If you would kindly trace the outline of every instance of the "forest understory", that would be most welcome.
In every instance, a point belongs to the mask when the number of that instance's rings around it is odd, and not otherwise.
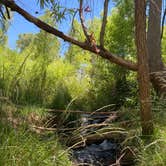
[[[165,67],[166,61],[166,0],[149,0],[147,4],[145,0],[116,0],[92,1],[74,1],[67,3],[51,0],[40,0],[30,9],[20,1],[0,0],[0,150],[0,166],[125,166],[166,166],[166,71]],[[14,49],[8,46],[13,35],[9,32],[13,27],[11,20],[15,18],[19,20],[18,13],[26,20],[39,28],[38,31],[22,33],[22,29],[19,29]]]

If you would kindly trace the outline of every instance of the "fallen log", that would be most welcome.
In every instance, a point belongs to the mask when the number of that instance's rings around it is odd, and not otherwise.
[[[159,96],[161,97],[159,98],[165,99],[166,97],[166,70],[162,70],[164,71],[160,71],[151,73],[150,74],[151,81],[154,87],[154,88]]]
[[[100,129],[96,131],[94,132],[96,133],[90,133],[86,135],[84,135],[84,136],[80,134],[74,135],[74,133],[70,140],[68,140],[68,146],[72,146],[74,150],[75,147],[76,148],[83,147],[89,144],[96,143],[100,142],[106,139],[109,140],[111,140],[116,143],[120,143],[124,141],[127,136],[128,132],[123,129],[119,128],[104,128]],[[77,146],[74,146],[75,145]]]

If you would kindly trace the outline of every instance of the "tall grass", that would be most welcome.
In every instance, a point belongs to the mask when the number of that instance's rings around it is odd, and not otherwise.
[[[20,54],[10,50],[6,49],[0,47],[0,96],[5,96],[10,98],[14,103],[24,105],[36,105],[49,106],[54,107],[58,109],[65,109],[64,107],[68,105],[73,98],[80,97],[84,96],[87,92],[86,92],[89,88],[89,77],[82,78],[81,81],[78,77],[77,69],[71,64],[67,62],[61,58],[53,60],[48,64],[46,65],[44,60],[40,57],[34,60],[33,50],[27,50]]]
[[[142,149],[139,159],[138,165],[141,166],[165,166],[166,164],[166,100],[161,100],[159,99],[156,103],[156,100],[153,104],[153,111],[155,128],[155,132],[153,137],[146,143]]]
[[[70,162],[67,154],[63,153],[63,149],[55,136],[49,137],[51,136],[47,135],[40,136],[30,132],[23,129],[16,130],[11,128],[8,126],[1,124],[0,125],[0,165],[7,166],[40,166],[70,166],[72,162]]]
[[[42,126],[42,119],[48,117],[44,109],[35,107],[30,107],[26,106],[18,109],[12,105],[0,103],[0,166],[46,166],[44,165],[53,166],[70,166],[71,162],[69,159],[69,155],[64,150],[66,149],[59,142],[57,134],[53,132],[41,132],[38,134],[32,131],[29,125],[32,125],[39,122]],[[11,120],[19,122],[19,125],[14,126]],[[35,121],[29,119],[31,116],[33,112],[33,117]]]

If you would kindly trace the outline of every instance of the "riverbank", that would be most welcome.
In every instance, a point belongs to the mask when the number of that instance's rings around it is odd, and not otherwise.
[[[1,138],[0,145],[1,149],[0,156],[0,165],[20,165],[25,166],[29,164],[32,165],[64,166],[68,166],[72,165],[71,148],[65,146],[63,139],[62,134],[58,135],[56,131],[52,130],[48,130],[48,128],[42,128],[42,123],[46,122],[44,118],[47,117],[47,113],[45,112],[44,108],[32,107],[26,106],[28,107],[18,108],[9,104],[3,105],[1,103],[1,115],[0,132]],[[155,127],[156,129],[154,135],[147,141],[141,136],[141,132],[139,122],[135,115],[139,113],[137,110],[124,109],[120,111],[125,113],[119,120],[122,122],[115,121],[114,123],[115,127],[120,125],[124,127],[128,133],[127,137],[120,145],[123,151],[124,147],[131,149],[136,155],[135,161],[137,166],[148,166],[157,165],[166,166],[166,160],[166,120],[165,122],[166,117],[165,104],[159,104],[153,107],[154,119]],[[110,142],[104,141],[97,144],[93,144],[93,148],[99,145],[101,150],[109,150],[105,148],[105,143],[111,144]],[[116,163],[118,163],[119,159],[123,153],[119,157],[113,158]],[[36,130],[32,130],[28,127],[36,126]],[[18,120],[22,119],[24,123],[19,124]],[[115,149],[114,143],[110,145]],[[13,112],[13,116],[11,116],[10,112]],[[21,119],[17,119],[18,116]]]

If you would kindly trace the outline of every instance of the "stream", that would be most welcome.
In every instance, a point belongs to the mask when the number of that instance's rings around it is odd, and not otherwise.
[[[74,160],[75,160],[78,166],[80,165],[85,166],[109,166],[114,163],[115,163],[120,151],[120,144],[117,143],[112,140],[104,139],[103,140],[97,141],[90,144],[86,144],[86,146],[73,149],[73,152],[72,152]],[[85,126],[94,124],[98,124],[103,123],[107,118],[108,120],[109,113],[108,115],[96,114],[95,115],[83,114],[82,117],[82,126]],[[87,130],[84,130],[84,133],[79,133],[82,134],[86,134]]]
[[[116,158],[118,150],[119,149],[117,144],[110,142],[112,141],[107,140],[103,140],[102,142],[97,144],[97,143],[85,146],[84,148],[81,148],[74,150],[73,155],[74,157],[77,161],[78,165],[84,165],[103,166],[108,166],[116,162]]]

